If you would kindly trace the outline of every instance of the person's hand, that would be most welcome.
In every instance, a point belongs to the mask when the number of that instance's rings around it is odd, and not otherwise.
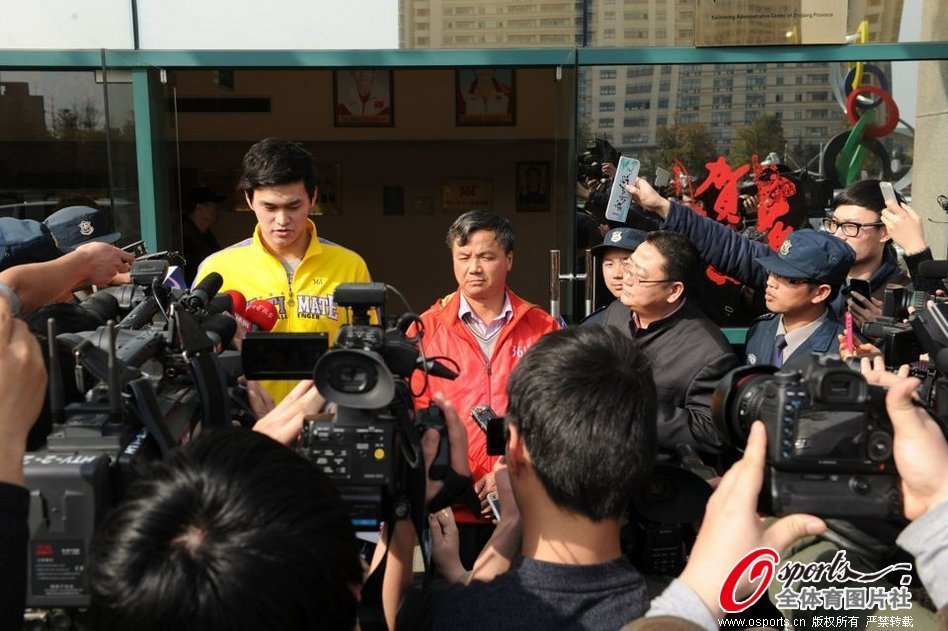
[[[501,509],[501,519],[505,522],[515,522],[519,525],[520,517],[520,512],[513,492],[508,469],[506,463],[505,457],[503,457],[498,460],[493,469],[495,477],[498,499]]]
[[[134,255],[108,244],[100,242],[87,242],[77,247],[74,253],[79,260],[85,283],[98,286],[109,285],[113,278],[118,274],[129,272],[135,260]]]
[[[437,570],[448,583],[464,583],[467,573],[460,560],[458,528],[451,508],[449,507],[428,515],[432,541],[432,559]]]
[[[719,595],[726,578],[738,562],[756,548],[767,547],[780,551],[802,536],[819,534],[825,530],[826,524],[817,517],[801,514],[792,515],[781,518],[765,529],[756,511],[758,497],[763,483],[767,437],[765,427],[757,420],[751,428],[743,458],[729,469],[708,502],[704,518],[690,557],[680,579],[696,592],[715,618],[723,617],[719,602]]]
[[[325,400],[315,386],[312,380],[304,380],[299,382],[283,400],[254,424],[253,430],[264,434],[285,445],[290,446],[294,444],[298,437],[305,417],[318,414],[325,404]],[[251,380],[248,384],[248,397],[254,407],[250,395],[252,383],[260,393],[267,394],[258,383]]]
[[[879,300],[871,297],[862,296],[859,292],[852,292],[847,303],[848,309],[852,314],[854,329],[860,330],[865,322],[874,320],[881,316],[883,303]]]
[[[937,422],[923,409],[914,405],[913,398],[920,381],[914,378],[904,378],[890,385],[886,398],[886,408],[894,430],[893,448],[895,464],[901,480],[904,511],[906,517],[912,521],[923,515],[936,505],[948,500],[948,444]]]
[[[901,205],[895,201],[889,201],[881,212],[880,218],[895,243],[902,247],[906,254],[916,254],[923,251],[928,247],[925,241],[923,221],[916,211],[906,204]]]
[[[468,450],[466,430],[450,400],[442,392],[436,392],[433,397],[433,402],[443,413],[450,450],[449,464],[451,469],[460,476],[471,477],[470,468],[468,460]],[[432,480],[427,474],[436,456],[440,440],[440,433],[434,429],[429,429],[421,436],[421,441],[426,477],[426,486],[425,501],[426,507],[442,488],[444,483],[439,480]]]
[[[840,358],[844,361],[853,357],[864,357],[868,356],[881,355],[881,350],[873,344],[867,342],[855,343],[852,352],[848,349],[846,336],[842,334],[837,336]]]
[[[625,186],[626,190],[630,195],[633,201],[637,203],[646,210],[657,214],[663,218],[667,218],[670,208],[670,202],[659,194],[644,178],[638,177],[634,184],[628,184]]]
[[[258,381],[250,380],[241,377],[240,380],[247,387],[248,402],[252,410],[259,420],[271,412],[276,406],[272,397],[263,387]]]
[[[601,169],[602,175],[606,178],[610,179],[614,179],[617,171],[615,165],[609,162],[603,162]]]
[[[860,361],[860,371],[866,379],[867,383],[875,386],[888,387],[895,384],[908,377],[910,372],[910,367],[906,364],[901,365],[896,373],[892,373],[886,369],[883,356],[878,355],[871,357],[862,357]]]
[[[492,518],[492,513],[487,498],[487,494],[498,491],[494,471],[490,471],[483,477],[475,482],[474,489],[478,496],[481,502],[481,516],[488,518]]]
[[[23,486],[24,478],[22,466],[28,434],[42,408],[46,392],[47,376],[40,346],[23,321],[14,318],[10,305],[6,299],[0,297],[0,405],[3,411],[0,417],[0,481]]]

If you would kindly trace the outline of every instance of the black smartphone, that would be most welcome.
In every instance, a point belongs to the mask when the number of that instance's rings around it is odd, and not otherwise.
[[[487,455],[494,456],[504,455],[506,446],[506,440],[505,423],[503,417],[498,417],[491,407],[487,404],[480,404],[473,407],[471,411],[471,416],[481,429],[485,432],[487,439],[487,443],[486,447]]]
[[[870,281],[859,279],[851,279],[849,284],[851,293],[858,293],[862,296],[867,299],[871,298],[872,294],[872,289]]]

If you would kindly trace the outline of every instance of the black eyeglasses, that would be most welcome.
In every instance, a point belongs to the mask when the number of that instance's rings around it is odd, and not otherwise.
[[[852,237],[858,236],[861,228],[880,227],[885,224],[881,222],[862,223],[856,222],[843,222],[831,217],[823,219],[823,225],[826,231],[830,233],[835,234],[837,230],[841,230],[845,236]]]

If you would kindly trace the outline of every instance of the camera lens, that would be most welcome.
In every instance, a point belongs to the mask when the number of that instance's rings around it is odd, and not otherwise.
[[[884,432],[878,431],[873,433],[869,436],[868,445],[868,455],[869,459],[875,462],[883,462],[892,457],[892,436]]]

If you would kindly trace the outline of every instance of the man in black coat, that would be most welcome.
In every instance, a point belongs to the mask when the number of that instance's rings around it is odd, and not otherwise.
[[[659,448],[670,453],[680,444],[689,444],[706,453],[717,453],[721,446],[721,441],[711,419],[710,403],[715,387],[723,375],[739,364],[725,336],[709,319],[686,299],[686,284],[699,268],[699,256],[694,246],[685,236],[665,231],[650,232],[627,261],[620,300],[629,310],[622,328],[638,342],[651,365],[655,381],[658,401],[657,419]]]

